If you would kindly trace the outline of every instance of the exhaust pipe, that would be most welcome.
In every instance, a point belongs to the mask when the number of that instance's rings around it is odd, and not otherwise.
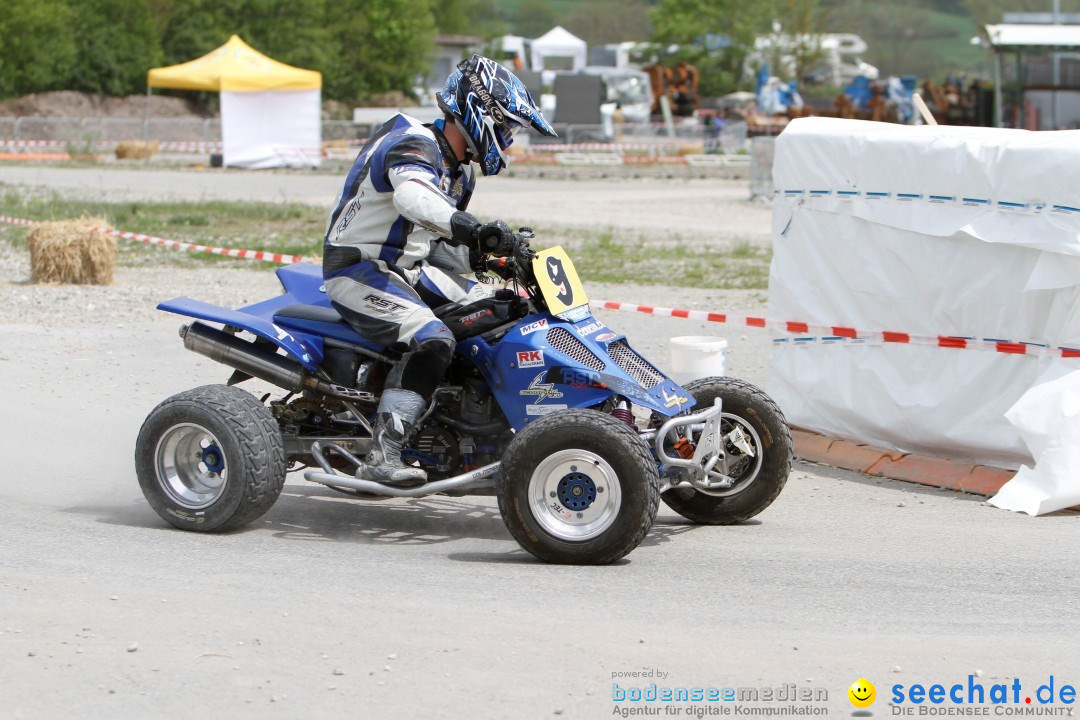
[[[186,348],[253,377],[261,379],[292,392],[310,390],[345,401],[361,404],[374,404],[377,398],[370,393],[338,385],[310,375],[298,362],[227,333],[196,322],[181,326],[179,334]]]
[[[261,379],[293,392],[299,392],[305,388],[306,372],[297,362],[224,332],[199,323],[181,326],[180,332],[185,348],[254,377]]]

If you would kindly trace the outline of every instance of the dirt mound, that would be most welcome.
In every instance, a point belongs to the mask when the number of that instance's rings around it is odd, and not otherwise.
[[[58,91],[28,95],[0,102],[0,116],[39,116],[141,118],[146,113],[146,95],[133,95],[126,97],[111,97],[71,91]],[[208,112],[192,105],[185,99],[154,94],[151,98],[150,115],[155,118],[187,118],[198,119],[215,116],[214,112]]]

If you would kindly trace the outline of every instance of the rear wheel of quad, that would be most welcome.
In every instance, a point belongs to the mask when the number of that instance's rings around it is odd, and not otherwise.
[[[497,496],[501,515],[509,531],[524,549],[547,562],[574,564],[605,564],[618,560],[637,547],[650,529],[658,508],[660,483],[654,459],[636,432],[620,420],[594,410],[566,410],[544,416],[518,432],[504,454],[497,485]]]
[[[781,411],[768,395],[752,384],[734,378],[712,377],[693,381],[683,386],[696,399],[695,409],[712,406],[715,398],[722,398],[722,430],[726,435],[737,429],[742,431],[743,440],[754,454],[747,454],[740,448],[727,443],[729,474],[734,481],[729,488],[707,491],[689,488],[670,489],[661,497],[672,510],[697,523],[713,525],[724,525],[742,522],[760,513],[774,501],[785,485],[791,469],[793,450],[789,427]]]
[[[138,437],[135,456],[137,476],[144,495],[151,506],[165,521],[180,529],[204,532],[222,532],[240,527],[259,517],[271,507],[281,492],[286,474],[286,461],[280,429],[268,409],[249,393],[238,388],[211,384],[178,394],[159,404],[145,420]]]

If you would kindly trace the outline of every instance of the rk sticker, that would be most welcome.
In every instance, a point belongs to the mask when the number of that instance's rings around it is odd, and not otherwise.
[[[545,365],[545,361],[543,351],[539,350],[527,350],[517,352],[517,364],[519,368],[526,368],[541,367]]]

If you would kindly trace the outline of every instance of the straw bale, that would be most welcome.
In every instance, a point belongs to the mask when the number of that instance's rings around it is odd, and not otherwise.
[[[113,282],[116,253],[116,238],[90,228],[105,228],[109,226],[105,219],[85,217],[77,220],[43,222],[32,226],[28,236],[28,243],[31,259],[31,280],[36,283],[91,284],[107,285]]]
[[[115,154],[118,159],[143,159],[151,157],[158,152],[158,142],[132,141],[124,141],[118,143],[115,149]]]

